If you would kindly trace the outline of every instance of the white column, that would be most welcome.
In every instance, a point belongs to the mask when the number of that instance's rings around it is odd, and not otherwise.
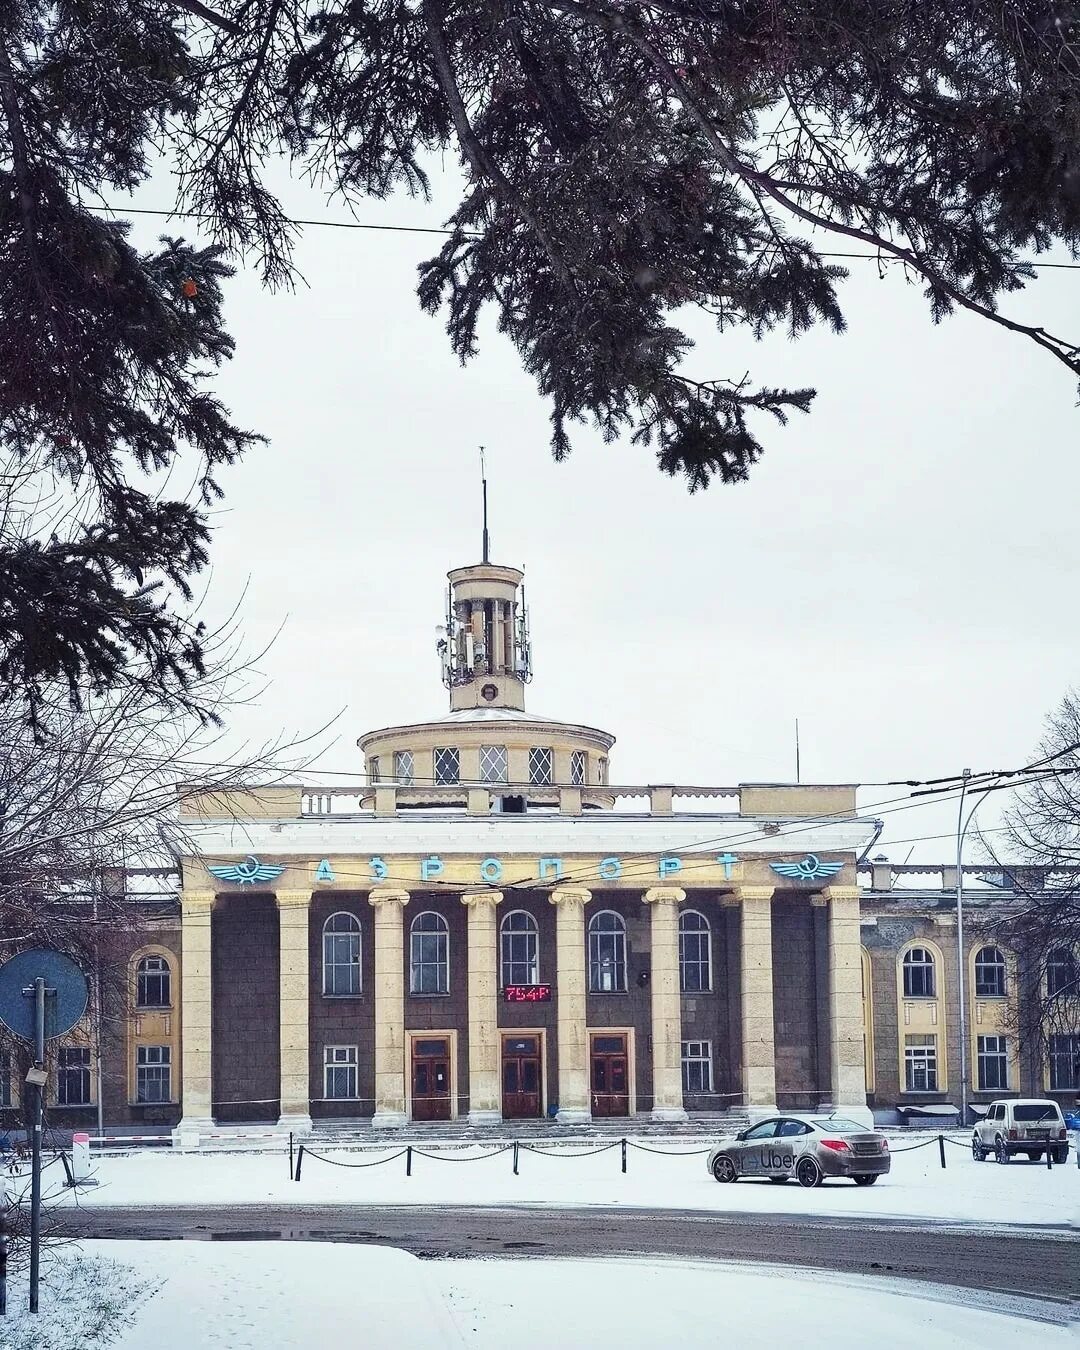
[[[866,1107],[866,1091],[860,915],[860,892],[858,886],[832,886],[824,889],[829,905],[829,1016],[832,1107]]]
[[[590,890],[578,887],[558,887],[549,898],[556,907],[558,1110],[556,1119],[560,1123],[581,1123],[591,1119],[586,1011],[586,984],[584,907],[591,898]]]
[[[311,891],[283,891],[276,894],[279,917],[279,999],[280,1113],[278,1127],[295,1132],[310,1132],[312,1128],[310,1108],[309,977],[310,958],[309,927]]]
[[[741,922],[741,985],[742,1073],[744,1106],[772,1111],[776,1104],[774,1011],[773,1005],[771,904],[773,887],[742,886],[737,888]]]
[[[182,1047],[181,1060],[182,1118],[176,1132],[207,1132],[213,1129],[212,1108],[212,936],[211,921],[216,895],[212,892],[184,890],[181,895],[182,946],[181,957],[181,999],[180,1012]]]
[[[497,907],[504,897],[500,891],[465,893],[461,898],[468,911],[468,1038],[470,1123],[488,1123],[501,1120],[498,1018]]]
[[[375,1053],[375,1109],[372,1123],[375,1127],[404,1125],[407,1121],[405,1081],[404,978],[403,909],[410,899],[407,890],[375,889],[369,893],[369,903],[374,907]]]
[[[651,983],[653,1062],[653,1118],[660,1121],[682,1121],[688,1119],[683,1100],[681,1066],[681,1045],[682,1041],[678,906],[686,897],[685,890],[675,887],[655,887],[646,891],[643,899],[651,908]]]

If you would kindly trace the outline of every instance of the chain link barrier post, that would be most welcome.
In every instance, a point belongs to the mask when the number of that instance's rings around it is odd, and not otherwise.
[[[621,1170],[624,1175],[627,1171],[627,1141],[624,1137],[621,1141]]]
[[[946,1160],[944,1142],[944,1136],[941,1134],[938,1135],[938,1142],[941,1168],[946,1169]]]

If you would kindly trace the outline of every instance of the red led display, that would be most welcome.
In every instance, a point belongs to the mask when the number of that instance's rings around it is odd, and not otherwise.
[[[550,1002],[552,998],[552,986],[548,984],[522,985],[506,985],[503,990],[505,1002],[514,1003]]]

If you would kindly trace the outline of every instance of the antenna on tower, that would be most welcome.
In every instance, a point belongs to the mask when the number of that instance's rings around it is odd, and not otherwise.
[[[484,448],[481,444],[479,448],[482,488],[482,561],[485,563],[489,562],[489,541],[488,518],[487,486]]]

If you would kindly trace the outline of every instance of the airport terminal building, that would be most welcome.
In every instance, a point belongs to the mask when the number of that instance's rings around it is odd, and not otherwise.
[[[62,1046],[51,1089],[53,1122],[90,1123],[100,1101],[106,1123],[152,1127],[262,1122],[300,1130],[330,1122],[365,1121],[374,1129],[428,1121],[550,1120],[552,1129],[613,1116],[671,1122],[745,1108],[924,1108],[960,1100],[954,870],[927,877],[870,858],[881,823],[858,812],[854,785],[744,784],[738,786],[618,785],[611,732],[527,711],[531,657],[520,570],[485,561],[450,572],[446,622],[438,643],[450,709],[438,717],[362,734],[363,781],[332,787],[279,786],[187,804],[176,896],[141,927],[127,955],[128,1008],[98,1048],[91,1035]],[[1065,1047],[1045,1065],[1022,1063],[1008,1016],[1018,986],[1013,960],[971,924],[965,953],[968,1075],[973,1102],[1025,1089],[1075,1095],[1078,1047]],[[1009,890],[972,892],[976,913],[1015,902]],[[0,1083],[0,1104],[15,1106],[17,1083]]]

